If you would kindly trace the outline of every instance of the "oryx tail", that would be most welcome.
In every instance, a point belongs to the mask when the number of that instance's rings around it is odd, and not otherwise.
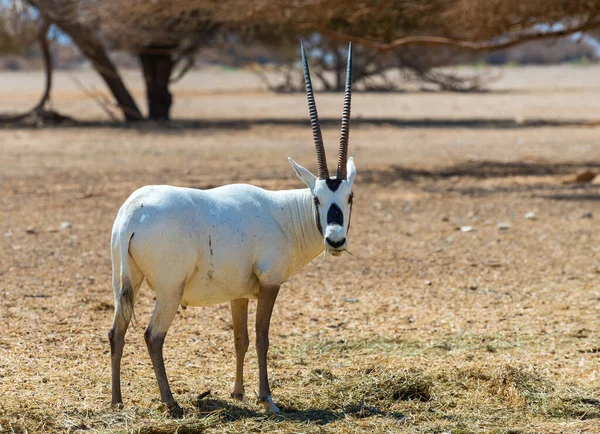
[[[131,257],[129,253],[129,246],[134,233],[121,233],[117,234],[119,239],[117,245],[117,252],[113,252],[113,254],[117,253],[120,257],[119,265],[119,270],[113,270],[114,273],[118,273],[118,275],[113,277],[113,285],[115,308],[115,315],[122,315],[124,320],[128,323],[134,315],[135,292],[132,284],[131,269],[133,259]]]

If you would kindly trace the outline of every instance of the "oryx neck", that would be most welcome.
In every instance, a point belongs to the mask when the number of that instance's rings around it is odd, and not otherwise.
[[[295,237],[301,249],[311,256],[311,254],[318,255],[324,248],[323,239],[321,234],[318,229],[317,222],[317,213],[313,198],[311,191],[308,189],[294,190],[293,200],[289,203]]]

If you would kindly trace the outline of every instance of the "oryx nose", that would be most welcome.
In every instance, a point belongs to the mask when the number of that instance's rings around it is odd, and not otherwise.
[[[334,241],[328,237],[326,237],[326,241],[330,246],[334,248],[338,248],[342,246],[346,243],[346,238],[344,238],[338,241]]]

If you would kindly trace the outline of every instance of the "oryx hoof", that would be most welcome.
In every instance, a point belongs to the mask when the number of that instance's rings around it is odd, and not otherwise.
[[[244,400],[244,394],[243,392],[241,393],[232,392],[230,395],[232,399],[233,399],[237,401],[243,402]]]
[[[168,403],[166,404],[169,412],[170,417],[175,418],[182,418],[184,415],[184,409],[175,401],[176,402]]]
[[[269,396],[265,398],[258,398],[258,404],[260,404],[265,407],[266,410],[271,412],[274,413],[280,413],[280,409],[275,405],[271,397],[272,396]]]
[[[111,405],[112,408],[116,410],[122,410],[124,408],[124,404],[121,402],[112,402]]]

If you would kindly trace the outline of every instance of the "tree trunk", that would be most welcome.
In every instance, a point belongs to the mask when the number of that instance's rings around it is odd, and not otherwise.
[[[45,85],[44,92],[38,104],[34,109],[38,114],[42,112],[50,98],[50,94],[52,86],[53,68],[53,63],[48,41],[48,31],[50,27],[49,23],[45,21],[40,32],[38,39],[42,55],[45,73]]]
[[[146,85],[146,92],[148,108],[148,117],[152,120],[170,120],[170,110],[172,103],[172,96],[169,90],[169,83],[174,64],[174,60],[171,51],[172,47],[149,46],[143,51],[139,55]]]
[[[34,0],[26,0],[29,4],[38,9],[40,13],[48,23],[55,25],[71,38],[75,44],[91,63],[96,71],[101,75],[117,102],[124,115],[125,120],[131,121],[144,119],[136,104],[121,78],[115,66],[108,56],[105,46],[99,38],[94,34],[93,30],[72,19],[71,14],[66,14],[62,11],[53,9],[54,5],[53,2],[49,2]]]
[[[102,77],[115,98],[127,121],[136,121],[144,118],[133,98],[125,86],[117,69],[110,59],[102,42],[95,37],[90,30],[76,23],[61,23],[57,25],[68,35],[87,58],[91,61],[94,68]]]
[[[101,75],[116,100],[119,107],[122,111],[126,121],[134,121],[144,119],[134,100],[122,80],[115,66],[109,57],[103,44],[90,30],[76,22],[58,22],[57,25],[68,35],[91,63],[96,71]]]

